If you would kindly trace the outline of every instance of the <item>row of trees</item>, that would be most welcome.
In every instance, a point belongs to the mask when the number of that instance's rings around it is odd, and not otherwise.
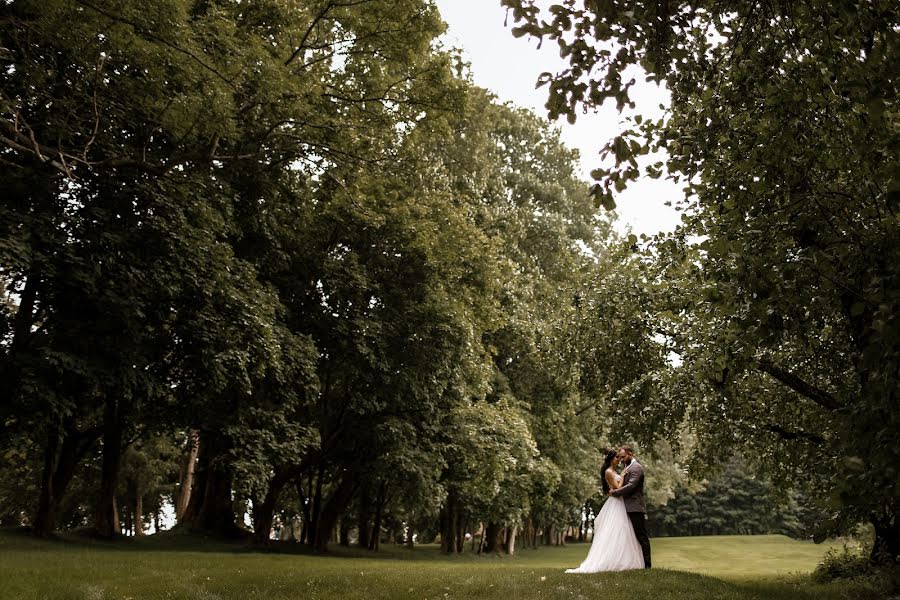
[[[484,523],[486,547],[513,546],[520,527],[531,541],[577,523],[597,484],[598,447],[611,433],[647,446],[666,437],[673,456],[693,455],[693,473],[740,450],[760,473],[774,473],[829,511],[819,537],[868,519],[876,531],[875,556],[894,560],[900,552],[900,401],[897,109],[898,14],[892,1],[562,3],[543,13],[531,0],[505,0],[518,34],[557,41],[571,68],[538,78],[549,87],[548,113],[570,119],[610,99],[629,108],[630,76],[639,67],[673,94],[668,116],[656,122],[631,114],[628,129],[609,143],[591,191],[575,175],[575,157],[542,120],[498,103],[466,81],[460,59],[436,42],[443,23],[427,0],[221,2],[214,0],[13,0],[0,7],[0,151],[6,200],[0,208],[0,271],[7,291],[0,315],[4,511],[46,535],[63,523],[90,523],[101,536],[116,535],[125,513],[141,515],[158,502],[137,491],[162,485],[152,473],[178,469],[180,485],[172,494],[183,527],[238,534],[236,515],[248,505],[257,539],[265,540],[278,510],[303,514],[302,540],[320,549],[356,528],[365,545],[376,547],[381,530],[439,532],[447,552],[459,552],[465,533]],[[683,228],[639,247],[637,239],[617,240],[594,206],[614,207],[613,195],[637,177],[664,174],[686,185]],[[680,470],[675,459],[654,471],[670,494]],[[659,152],[668,163],[640,163]]]
[[[816,504],[797,491],[778,487],[789,483],[776,478],[773,482],[747,474],[745,460],[735,457],[718,473],[705,481],[688,484],[683,482],[677,487],[675,495],[663,504],[651,506],[652,518],[648,520],[648,529],[652,536],[737,535],[781,534],[800,539],[808,539],[814,534],[819,523],[827,516],[815,508]]]
[[[3,452],[0,499],[4,522],[27,522],[39,536],[63,527],[89,525],[100,536],[143,531],[143,522],[171,501],[183,527],[226,535],[242,533],[238,516],[248,510],[257,540],[268,540],[275,515],[302,516],[301,540],[321,550],[356,529],[360,544],[377,548],[381,530],[440,533],[446,552],[459,552],[464,534],[484,522],[489,550],[500,542],[513,552],[517,528],[525,526],[531,539],[577,521],[580,505],[596,488],[604,397],[664,363],[662,346],[652,340],[642,303],[637,259],[616,240],[576,174],[577,154],[563,147],[556,132],[534,115],[501,104],[467,82],[459,58],[435,42],[443,27],[435,8],[425,0],[339,2],[259,2],[16,0],[0,7],[0,44],[3,54],[0,154],[7,197],[0,210],[0,265],[7,295],[0,318]],[[592,357],[594,368],[583,369],[579,357]]]

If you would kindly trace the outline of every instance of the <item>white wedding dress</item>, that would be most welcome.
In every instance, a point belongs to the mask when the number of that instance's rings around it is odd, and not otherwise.
[[[608,497],[594,522],[593,539],[588,555],[579,567],[574,569],[567,569],[565,573],[592,573],[610,571],[619,571],[644,568],[643,554],[626,511],[624,500],[619,497]],[[621,483],[621,475],[615,475],[617,482]]]

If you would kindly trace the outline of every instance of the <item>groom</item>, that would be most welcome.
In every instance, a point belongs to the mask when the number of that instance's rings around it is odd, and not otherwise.
[[[637,539],[642,549],[646,569],[651,567],[650,542],[646,527],[646,507],[643,493],[644,485],[644,473],[642,467],[634,457],[632,445],[624,445],[618,450],[617,458],[626,465],[623,473],[622,486],[608,493],[612,496],[621,496],[624,500],[627,513],[633,527]]]

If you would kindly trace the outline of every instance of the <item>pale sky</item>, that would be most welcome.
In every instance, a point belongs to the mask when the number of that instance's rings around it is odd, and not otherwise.
[[[475,83],[494,92],[501,101],[510,101],[516,105],[528,108],[545,117],[546,88],[534,89],[538,74],[545,71],[556,72],[565,66],[555,42],[546,41],[541,50],[537,50],[537,42],[526,37],[516,39],[511,35],[512,19],[504,28],[505,11],[500,5],[500,0],[434,0],[450,29],[445,38],[446,44],[462,48],[471,68]],[[616,197],[619,230],[623,232],[629,228],[636,234],[652,235],[661,231],[671,231],[680,221],[679,213],[663,204],[668,200],[672,202],[683,195],[680,187],[670,181],[646,178],[631,184],[627,190]],[[583,177],[589,181],[588,173],[600,164],[599,152],[606,142],[621,131],[621,118],[614,105],[606,104],[600,112],[579,116],[575,125],[569,125],[564,118],[557,122],[562,131],[562,138],[566,145],[580,150]],[[647,116],[662,115],[658,105],[668,103],[668,92],[637,77],[638,82],[632,90],[638,111]]]

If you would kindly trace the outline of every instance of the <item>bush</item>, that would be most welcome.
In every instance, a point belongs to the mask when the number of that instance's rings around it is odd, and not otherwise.
[[[876,565],[870,561],[871,546],[867,545],[852,547],[845,544],[842,549],[830,549],[814,572],[813,577],[818,583],[827,583],[839,581],[849,584],[853,591],[854,598],[864,599],[869,598],[882,598],[900,592],[900,566],[886,567]]]

